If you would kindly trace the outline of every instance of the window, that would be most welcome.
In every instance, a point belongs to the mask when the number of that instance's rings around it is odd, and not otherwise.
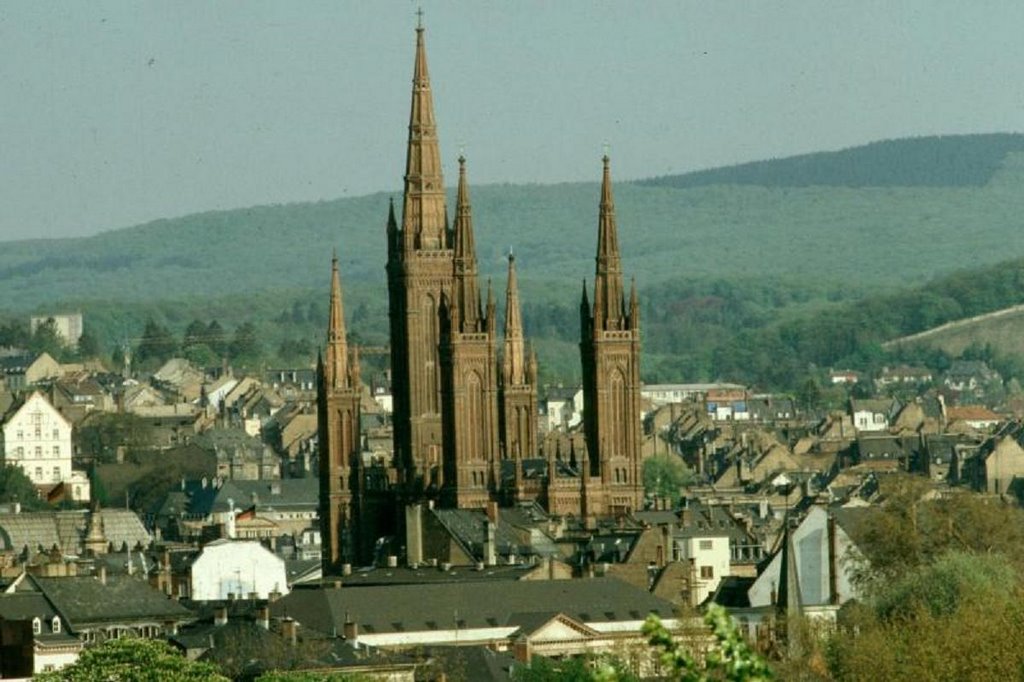
[[[42,431],[41,426],[37,425],[36,425],[35,430],[35,437],[40,439],[42,435]]]
[[[60,437],[60,433],[59,429],[54,429],[53,432],[53,438],[55,439],[59,439]]]
[[[713,568],[712,566],[701,566],[700,570],[700,574],[702,579],[713,579],[714,575]]]
[[[713,550],[713,540],[699,540],[699,550]]]
[[[22,458],[24,455],[24,448],[20,446],[16,448],[16,454],[18,458]]]
[[[35,455],[38,459],[38,457],[42,457],[42,447],[40,446],[36,446],[35,449]]]
[[[24,438],[24,434],[23,430],[19,429],[17,432],[17,439],[22,439]]]
[[[52,480],[58,483],[61,479],[60,468],[60,466],[53,467]]]
[[[42,467],[36,467],[35,470],[35,479],[38,483],[38,481],[42,481],[43,477],[43,471]]]
[[[58,616],[54,616],[51,623],[51,628],[53,633],[61,633],[61,625],[60,620]]]
[[[53,454],[56,458],[60,456],[60,446],[53,446]]]
[[[32,630],[34,635],[38,635],[41,634],[42,628],[41,618],[35,617],[32,622]]]

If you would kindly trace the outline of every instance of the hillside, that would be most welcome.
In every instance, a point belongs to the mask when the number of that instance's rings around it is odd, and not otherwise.
[[[1006,354],[1019,354],[1022,349],[1021,339],[1024,338],[1024,305],[1017,305],[984,314],[954,321],[915,334],[891,340],[882,345],[887,350],[894,350],[900,346],[928,346],[939,349],[953,356],[958,355],[971,346],[983,347],[988,346],[997,353]]]
[[[818,363],[849,355],[846,341],[833,350],[806,347],[817,336],[802,326],[819,311],[840,310],[858,300],[918,286],[963,268],[983,268],[1024,254],[1019,236],[1024,203],[1024,135],[978,135],[890,141],[858,148],[647,181],[617,182],[615,192],[626,275],[636,275],[645,302],[645,374],[658,380],[736,377],[775,383],[780,372],[763,372],[744,343],[767,349],[763,329],[792,321],[786,342]],[[338,248],[351,332],[370,344],[386,340],[386,293],[384,285],[384,231],[388,194],[381,193],[364,197],[206,213],[154,222],[79,239],[7,242],[0,251],[0,318],[78,307],[86,313],[87,325],[104,345],[136,340],[148,316],[180,333],[192,318],[216,319],[229,329],[245,321],[256,322],[269,348],[289,339],[321,343],[331,248]],[[535,338],[547,376],[571,378],[579,367],[574,344],[580,279],[592,276],[597,220],[598,184],[495,185],[472,188],[480,270],[503,288],[506,251],[516,249],[527,331]],[[887,322],[888,337],[869,334],[872,344],[952,319],[941,305],[911,314],[912,328]]]

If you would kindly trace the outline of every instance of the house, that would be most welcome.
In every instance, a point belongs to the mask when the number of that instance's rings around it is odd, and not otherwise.
[[[723,383],[694,383],[692,384],[654,384],[644,385],[641,389],[641,397],[656,407],[693,400],[702,400],[709,391],[740,391],[745,388],[739,384]]]
[[[56,378],[61,375],[61,366],[55,359],[46,352],[35,354],[25,353],[0,357],[0,368],[8,389],[13,392],[21,390],[46,380]]]
[[[754,640],[763,637],[765,629],[773,627],[775,618],[796,613],[814,621],[834,624],[840,607],[857,596],[854,578],[859,551],[836,515],[818,506],[812,506],[796,528],[785,527],[778,547],[765,567],[755,578],[724,579],[711,600],[726,607],[745,635]],[[846,510],[842,520],[847,523],[857,514],[857,510]]]
[[[842,370],[831,370],[829,373],[829,381],[831,385],[851,385],[859,383],[859,374],[852,370],[844,369]]]
[[[550,388],[539,406],[541,416],[540,425],[543,430],[567,429],[575,427],[582,421],[583,401],[583,392],[581,388],[564,388],[560,386],[556,388]]]
[[[182,625],[196,619],[189,610],[162,594],[140,578],[128,576],[108,576],[101,567],[98,576],[86,576],[47,578],[24,574],[8,588],[7,594],[40,593],[60,618],[62,627],[87,645],[127,636],[157,638],[175,632]]]
[[[274,389],[289,388],[305,392],[316,391],[316,374],[314,368],[298,368],[278,369],[267,369],[264,373],[264,382]]]
[[[932,371],[924,367],[902,365],[894,367],[883,367],[878,377],[875,381],[877,387],[881,389],[892,386],[917,386],[930,383],[933,379]]]
[[[713,420],[720,421],[746,421],[750,419],[750,413],[747,406],[748,396],[746,389],[742,388],[732,389],[715,388],[708,391],[705,395],[704,402],[706,411]]]
[[[80,510],[0,513],[0,551],[7,553],[17,553],[26,558],[56,548],[62,556],[84,556],[91,550],[97,549],[97,540],[104,551],[111,546],[116,550],[148,546],[152,539],[138,515],[129,510],[105,508],[95,511]]]
[[[299,589],[270,604],[272,617],[293,617],[299,627],[324,633],[343,632],[347,640],[360,647],[368,646],[383,650],[399,650],[413,647],[459,645],[486,645],[497,651],[510,651],[555,657],[605,652],[645,643],[640,629],[648,613],[658,614],[669,629],[678,625],[673,604],[642,589],[612,578],[597,578],[588,580],[502,581],[500,590],[486,582],[445,583],[372,587]]]
[[[183,402],[190,402],[197,401],[201,395],[205,379],[205,374],[191,365],[188,360],[181,358],[172,358],[164,363],[152,376],[151,380],[154,386],[168,393]]]
[[[48,490],[62,482],[72,482],[72,424],[50,404],[40,392],[35,391],[19,404],[13,405],[3,423],[1,443],[4,465],[15,465],[21,467],[34,485]],[[80,485],[78,491],[83,492]]]
[[[898,413],[900,405],[897,401],[890,399],[850,399],[850,413],[856,433],[885,431],[889,428],[890,422]]]
[[[961,392],[974,392],[983,391],[986,384],[996,381],[1001,380],[1001,376],[982,361],[976,361],[958,360],[953,362],[943,381],[944,385],[951,389]]]
[[[289,590],[284,560],[256,541],[220,539],[207,544],[184,563],[186,581],[178,581],[181,588],[176,594],[180,597],[200,601],[211,601],[231,599],[268,599],[272,595],[287,594]],[[154,570],[161,570],[158,565]]]
[[[62,342],[71,347],[77,347],[83,332],[83,315],[79,312],[70,314],[47,315],[30,317],[30,333],[34,334],[40,326],[52,322],[57,336]]]
[[[966,406],[950,406],[946,408],[946,420],[951,429],[957,422],[976,430],[989,430],[1004,421],[1004,417],[983,406],[970,405]]]
[[[1014,483],[1019,479],[1024,479],[1024,449],[1013,433],[1002,433],[989,438],[978,448],[966,455],[960,465],[960,478],[977,491],[1000,495],[1014,492]]]
[[[0,659],[0,677],[6,678],[11,677],[27,678],[40,673],[58,670],[75,662],[83,648],[83,642],[68,632],[66,623],[41,592],[20,592],[12,585],[0,595],[0,651],[5,652]],[[21,655],[15,656],[10,655],[16,651]]]

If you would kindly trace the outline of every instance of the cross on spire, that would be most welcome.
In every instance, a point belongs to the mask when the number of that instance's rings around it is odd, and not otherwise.
[[[422,7],[423,6],[419,6],[416,12],[417,18],[417,29],[422,31],[423,27],[422,19],[424,13]]]

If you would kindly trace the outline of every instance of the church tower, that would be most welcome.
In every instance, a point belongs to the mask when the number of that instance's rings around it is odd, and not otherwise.
[[[359,552],[360,516],[358,512],[359,488],[361,475],[360,410],[361,382],[357,348],[350,352],[347,344],[338,261],[336,254],[332,260],[332,269],[328,337],[326,356],[319,357],[317,371],[318,399],[318,421],[321,535],[323,547],[322,562],[325,575],[340,573],[341,565],[355,561]]]
[[[501,450],[504,458],[514,461],[517,471],[521,470],[523,459],[537,457],[537,420],[536,359],[534,354],[527,352],[524,337],[519,299],[515,257],[509,253],[505,313],[504,338],[499,389],[501,412]]]
[[[442,372],[443,456],[443,500],[446,505],[462,508],[484,508],[499,486],[497,382],[495,305],[489,285],[486,309],[482,306],[479,288],[474,232],[464,157],[460,157],[456,213],[453,232],[453,271],[451,288],[442,298],[440,356]]]
[[[584,392],[584,415],[588,457],[581,469],[584,513],[589,516],[613,515],[642,508],[643,500],[640,418],[640,349],[639,306],[634,282],[627,307],[623,286],[609,160],[605,155],[599,214],[598,240],[592,308],[590,307],[585,286],[581,306],[581,355]]]
[[[388,276],[395,457],[400,486],[407,497],[418,498],[425,494],[435,494],[441,483],[441,463],[444,441],[441,412],[440,321],[439,315],[443,291],[451,291],[453,272],[452,236],[449,232],[438,140],[424,42],[424,29],[419,25],[416,30],[416,46],[401,223],[399,227],[392,206],[388,219]]]

